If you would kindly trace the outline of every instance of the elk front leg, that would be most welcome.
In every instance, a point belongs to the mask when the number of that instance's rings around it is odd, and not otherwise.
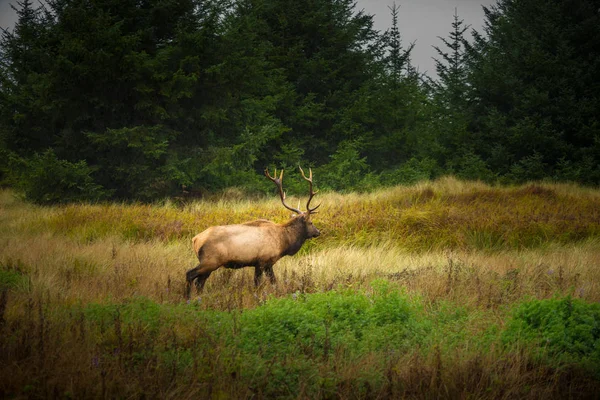
[[[255,267],[254,282],[254,283],[257,288],[260,284],[261,279],[263,274],[263,267],[261,266],[257,266]]]
[[[265,265],[257,266],[255,267],[255,271],[254,282],[257,287],[260,285],[263,274],[264,271],[268,277],[272,285],[273,284],[277,281],[276,280],[272,267],[274,266],[271,264],[267,264]]]
[[[271,284],[275,284],[276,282],[276,278],[273,271],[273,265],[269,265],[265,266],[264,270],[269,279]]]

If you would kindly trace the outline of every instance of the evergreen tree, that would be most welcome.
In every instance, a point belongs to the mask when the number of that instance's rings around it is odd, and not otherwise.
[[[394,84],[398,84],[403,75],[410,70],[410,65],[411,53],[416,43],[411,43],[407,48],[403,48],[401,35],[398,24],[399,8],[394,1],[392,7],[388,6],[392,19],[392,26],[386,33],[384,36],[384,42],[387,46],[388,54],[385,59],[390,76]]]
[[[390,29],[384,33],[381,42],[383,52],[379,57],[378,69],[373,70],[374,80],[361,90],[361,97],[351,109],[353,128],[360,132],[361,141],[368,163],[378,172],[396,168],[414,157],[420,158],[424,138],[418,131],[425,97],[420,82],[420,75],[411,65],[411,55],[415,42],[403,47],[398,21],[399,8],[394,3],[390,10],[392,25]]]
[[[34,8],[32,0],[17,1],[17,7],[10,5],[16,10],[17,20],[13,31],[3,30],[0,42],[0,133],[7,149],[18,154],[25,154],[43,149],[52,144],[52,138],[44,128],[52,123],[52,119],[46,111],[48,106],[47,99],[48,82],[44,77],[51,65],[53,58],[45,49],[52,44],[51,30],[52,21],[41,7]]]
[[[483,159],[476,153],[475,144],[468,128],[470,119],[469,108],[469,101],[470,87],[468,79],[468,63],[466,49],[470,45],[465,38],[465,34],[469,28],[458,15],[456,8],[448,38],[439,37],[445,46],[444,50],[438,46],[433,46],[440,58],[434,58],[437,78],[433,79],[429,78],[427,83],[431,93],[431,101],[430,108],[431,114],[428,128],[433,134],[435,145],[430,148],[431,154],[446,171],[468,179],[482,179],[491,180],[494,176]]]
[[[188,180],[181,171],[179,158],[173,156],[177,137],[192,124],[188,120],[180,121],[186,100],[194,93],[202,65],[197,54],[202,48],[184,48],[185,39],[192,33],[201,31],[201,27],[211,19],[206,16],[212,2],[199,0],[137,1],[94,0],[55,0],[48,3],[49,9],[32,11],[30,2],[22,3],[15,32],[4,32],[2,45],[4,61],[2,95],[7,101],[2,109],[2,125],[7,145],[21,157],[31,157],[31,152],[51,148],[54,155],[43,160],[66,160],[76,166],[83,159],[91,168],[95,181],[121,198],[149,198],[169,191],[178,183]],[[20,165],[34,165],[26,162]]]
[[[353,0],[311,0],[302,2],[289,0],[245,0],[246,4],[263,24],[257,26],[260,33],[272,46],[267,55],[275,67],[283,71],[285,78],[291,85],[283,103],[278,107],[275,114],[289,130],[280,140],[277,147],[292,149],[293,155],[301,151],[306,159],[319,164],[326,162],[339,143],[344,140],[343,132],[334,128],[341,117],[341,113],[355,98],[355,94],[371,77],[372,50],[370,44],[376,37],[376,33],[372,28],[372,17],[359,12],[355,13]]]
[[[600,64],[600,17],[597,0],[500,0],[496,6],[485,9],[486,17],[485,35],[476,35],[474,44],[469,49],[469,79],[472,85],[471,110],[474,116],[470,129],[476,134],[475,149],[497,171],[513,179],[522,180],[553,176],[591,182],[600,182],[599,122]],[[537,171],[534,175],[527,171]]]
[[[456,8],[452,24],[452,30],[449,34],[449,38],[438,37],[449,50],[445,51],[436,46],[433,46],[437,53],[442,59],[434,59],[436,72],[438,77],[437,80],[429,80],[440,99],[445,105],[447,111],[465,109],[466,101],[466,96],[468,91],[467,76],[467,68],[464,49],[465,43],[465,39],[464,35],[470,26],[464,24],[464,20],[460,20]]]

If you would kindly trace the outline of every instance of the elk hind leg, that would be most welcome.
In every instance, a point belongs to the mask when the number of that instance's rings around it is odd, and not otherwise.
[[[195,284],[196,286],[197,292],[201,292],[204,286],[206,279],[211,275],[212,269],[203,268],[200,263],[194,268],[188,270],[186,274],[186,298],[190,299],[191,286],[193,281],[196,280]]]

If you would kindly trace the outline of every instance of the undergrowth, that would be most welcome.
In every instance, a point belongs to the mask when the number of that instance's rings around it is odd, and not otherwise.
[[[512,317],[503,335],[503,341],[508,344],[525,343],[533,348],[536,356],[545,361],[557,365],[575,365],[586,370],[600,378],[600,303],[588,303],[568,296],[541,300],[533,299],[522,303],[515,307]]]

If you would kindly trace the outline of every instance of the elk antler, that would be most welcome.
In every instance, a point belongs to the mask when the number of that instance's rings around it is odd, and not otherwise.
[[[266,176],[272,181],[275,183],[279,190],[281,201],[284,207],[298,214],[302,214],[302,212],[298,209],[288,206],[285,202],[286,195],[282,187],[282,182],[284,170],[281,170],[281,172],[279,178],[277,178],[277,170],[275,169],[274,173],[275,177],[273,177],[269,174],[268,169],[268,168],[263,172],[265,172],[265,176]]]
[[[299,166],[302,176],[305,180],[309,182],[309,198],[306,205],[307,209],[307,214],[314,213],[317,208],[322,204],[320,203],[315,207],[311,209],[309,206],[312,199],[317,192],[313,191],[312,170],[313,169],[309,168],[309,177],[307,178],[304,173],[304,172],[300,166]]]

